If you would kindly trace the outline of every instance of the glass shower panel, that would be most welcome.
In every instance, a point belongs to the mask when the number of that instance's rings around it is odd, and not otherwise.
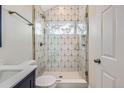
[[[85,20],[86,6],[80,6],[74,5],[66,6],[62,5],[58,6],[57,6],[45,12],[46,19],[45,20],[46,24],[46,28],[45,45],[45,59],[46,57],[45,64],[45,71],[66,72],[80,72],[80,74],[85,80],[86,62],[86,45],[87,29],[87,25]]]
[[[48,71],[78,71],[78,67],[79,67],[77,58],[79,55],[78,51],[75,49],[76,45],[76,44],[78,40],[79,39],[77,35],[76,36],[74,35],[60,35],[53,34],[49,35],[46,37],[50,39],[47,41],[48,45],[47,49],[48,55],[47,59],[48,58],[47,62],[46,67]],[[48,66],[50,67],[47,67]]]
[[[77,25],[77,33],[80,34],[79,37],[79,43],[80,49],[79,54],[80,52],[80,56],[79,60],[80,58],[79,65],[79,72],[82,77],[82,78],[86,79],[86,74],[85,76],[86,68],[86,50],[87,52],[86,48],[87,50],[86,46],[87,32],[87,27],[86,23],[82,22],[78,22]]]
[[[49,21],[51,22],[47,22],[47,34],[46,38],[47,37],[46,41],[47,45],[47,52],[48,56],[47,54],[46,70],[49,71],[79,71],[80,67],[80,61],[82,61],[80,57],[81,57],[81,55],[79,51],[80,51],[79,40],[79,38],[81,34],[82,32],[83,34],[84,28],[81,27],[82,26],[84,27],[84,24],[78,24],[81,29],[80,31],[78,28],[78,30],[74,28],[77,28],[77,24],[75,24],[75,20],[73,23],[73,21],[67,22],[69,21],[65,22],[67,21],[59,22],[60,21],[55,22],[55,21],[53,22]]]
[[[43,19],[38,11],[35,11],[35,59],[37,62],[38,66],[36,76],[38,76],[42,74],[44,70],[45,66],[45,46],[41,46],[41,42],[42,43],[46,42],[44,40],[44,19]]]

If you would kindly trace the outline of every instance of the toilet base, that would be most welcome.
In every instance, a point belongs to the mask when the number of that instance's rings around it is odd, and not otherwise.
[[[48,87],[44,87],[38,86],[36,84],[36,88],[56,88],[56,84],[54,84]]]

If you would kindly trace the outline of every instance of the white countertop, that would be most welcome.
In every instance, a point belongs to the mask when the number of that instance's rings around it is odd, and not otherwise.
[[[9,70],[7,71],[12,70],[22,70],[20,72],[16,72],[18,73],[12,76],[6,80],[0,83],[0,88],[11,88],[15,86],[17,84],[23,79],[30,73],[35,69],[37,68],[37,65],[28,65],[22,64],[24,65],[4,65],[0,66],[0,71],[3,70]]]

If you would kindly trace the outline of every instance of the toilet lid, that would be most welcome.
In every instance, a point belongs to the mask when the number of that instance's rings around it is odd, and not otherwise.
[[[56,78],[54,76],[46,75],[45,76],[41,76],[36,79],[36,84],[37,86],[46,87],[50,86],[56,83]]]

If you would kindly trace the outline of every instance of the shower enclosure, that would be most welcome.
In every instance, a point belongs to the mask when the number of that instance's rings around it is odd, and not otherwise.
[[[44,38],[44,45],[40,47],[42,47],[42,55],[42,59],[40,60],[38,60],[39,66],[39,73],[42,74],[55,75],[58,79],[60,78],[67,79],[82,79],[86,80],[86,76],[85,74],[87,70],[86,60],[87,54],[86,50],[87,32],[86,11],[86,7],[88,6],[69,5],[65,6],[66,5],[62,5],[60,6],[56,6],[44,12],[45,18],[44,22],[45,26]],[[41,52],[40,50],[36,50]]]

